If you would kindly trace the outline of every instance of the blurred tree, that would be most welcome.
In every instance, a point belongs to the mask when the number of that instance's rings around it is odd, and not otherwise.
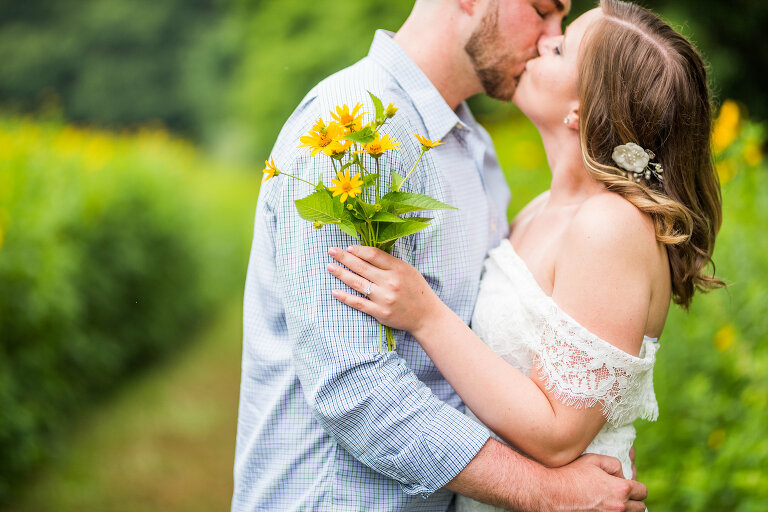
[[[231,3],[227,0],[71,0],[52,2],[41,0],[18,1],[0,0],[0,59],[3,63],[3,72],[0,76],[0,103],[15,110],[28,111],[52,103],[60,107],[67,118],[107,125],[125,125],[160,120],[175,130],[198,136],[214,114],[218,94],[224,87],[234,50],[227,46],[228,36],[221,21]]]

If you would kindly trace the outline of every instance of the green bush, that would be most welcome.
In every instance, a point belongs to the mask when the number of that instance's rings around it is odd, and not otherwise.
[[[768,441],[766,437],[768,398],[768,317],[765,312],[768,296],[765,278],[768,273],[768,168],[762,154],[765,138],[763,127],[740,118],[739,107],[727,100],[716,123],[713,140],[722,184],[724,222],[716,243],[716,273],[730,285],[727,289],[696,296],[688,314],[676,307],[672,308],[663,333],[654,376],[660,414],[658,422],[637,422],[638,435],[636,445],[639,477],[649,488],[648,509],[656,511],[728,511],[749,512],[763,510],[768,502]],[[522,117],[512,121],[488,126],[514,195],[509,218],[535,196],[547,189],[551,178],[539,137],[531,124]]]
[[[242,288],[248,251],[250,221],[257,194],[257,178],[221,169],[215,170],[183,142],[169,138],[163,131],[147,131],[132,135],[114,135],[54,124],[0,117],[0,502],[9,495],[10,486],[50,452],[57,433],[91,401],[120,383],[126,375],[165,354],[179,350],[210,309]]]

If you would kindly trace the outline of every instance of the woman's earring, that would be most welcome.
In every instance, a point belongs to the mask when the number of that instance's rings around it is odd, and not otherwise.
[[[568,116],[563,119],[563,123],[566,125],[570,123],[570,116]]]

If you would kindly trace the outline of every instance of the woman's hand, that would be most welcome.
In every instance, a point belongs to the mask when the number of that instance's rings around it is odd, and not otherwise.
[[[346,251],[336,248],[329,249],[329,255],[348,269],[329,263],[326,270],[353,289],[368,297],[361,297],[339,290],[333,290],[333,296],[339,301],[360,311],[372,316],[384,325],[414,333],[422,327],[427,320],[434,317],[443,305],[421,274],[412,266],[376,248],[361,246],[351,246]]]

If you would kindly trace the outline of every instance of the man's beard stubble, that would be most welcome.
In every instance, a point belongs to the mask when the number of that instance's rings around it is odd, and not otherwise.
[[[509,71],[516,60],[514,51],[501,53],[500,49],[498,19],[498,2],[495,9],[491,8],[481,21],[480,25],[470,37],[465,46],[465,51],[469,57],[486,94],[490,97],[503,101],[511,101],[518,83]]]

